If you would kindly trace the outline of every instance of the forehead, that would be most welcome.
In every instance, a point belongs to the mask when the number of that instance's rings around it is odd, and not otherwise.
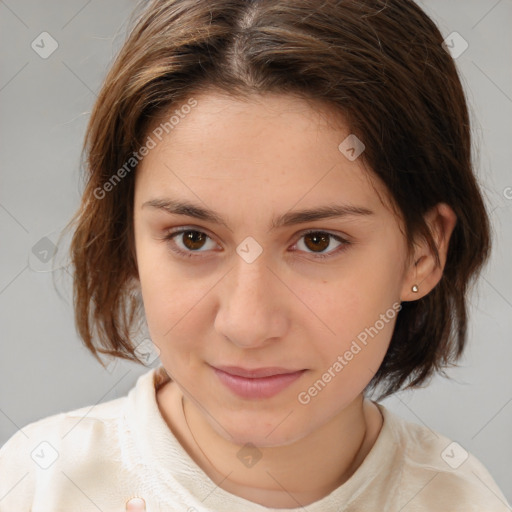
[[[194,96],[195,106],[186,110],[181,116],[171,115],[185,108],[186,102],[176,104],[168,111],[164,113],[157,123],[153,126],[152,131],[164,128],[158,150],[201,156],[206,151],[221,158],[245,160],[253,163],[264,162],[266,154],[274,158],[280,154],[286,157],[287,161],[299,159],[301,154],[329,147],[337,151],[340,136],[349,134],[348,128],[340,114],[336,114],[320,103],[284,94],[254,94],[244,97],[235,97],[222,92],[213,91]],[[173,117],[172,128],[165,123]],[[323,157],[317,154],[316,159]],[[279,158],[276,163],[282,163]],[[262,154],[261,149],[267,150]]]
[[[346,139],[353,136],[340,113],[334,112],[319,102],[309,101],[291,95],[277,94],[253,95],[246,98],[238,98],[215,91],[192,96],[196,106],[181,110],[177,103],[147,133],[157,144],[142,161],[137,171],[138,188],[153,192],[178,186],[200,196],[211,196],[212,192],[220,196],[232,194],[241,195],[248,201],[265,199],[266,204],[287,204],[291,207],[300,200],[303,207],[323,201],[333,202],[360,203],[375,207],[386,194],[385,188],[375,175],[368,171],[362,156],[352,161],[338,148]],[[165,124],[173,115],[174,123]]]

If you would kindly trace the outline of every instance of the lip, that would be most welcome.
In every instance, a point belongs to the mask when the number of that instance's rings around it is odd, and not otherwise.
[[[272,367],[249,369],[231,366],[212,367],[212,368],[222,383],[235,394],[241,397],[250,399],[267,398],[274,396],[285,389],[301,376],[307,369],[298,370],[294,370],[278,367]]]

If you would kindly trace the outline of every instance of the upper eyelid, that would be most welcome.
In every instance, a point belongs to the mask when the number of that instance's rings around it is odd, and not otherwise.
[[[294,245],[304,236],[311,233],[324,233],[329,235],[338,241],[346,243],[350,242],[347,236],[336,233],[333,233],[329,230],[318,228],[306,228],[308,229],[301,230],[296,234],[297,240]],[[186,225],[177,228],[169,229],[167,232],[169,238],[173,238],[178,235],[188,231],[196,231],[204,234],[214,241],[218,244],[214,237],[209,234],[208,231],[203,228],[196,227],[192,225]],[[202,252],[200,251],[189,251],[192,252]]]
[[[209,234],[209,231],[203,227],[200,227],[192,225],[187,225],[165,230],[167,234],[176,234],[181,233],[187,231],[195,231],[203,233],[210,237],[210,238],[215,239],[215,237]],[[298,235],[302,236],[306,234],[316,232],[329,234],[334,237],[345,238],[349,238],[348,235],[343,235],[328,229],[318,228],[306,228],[302,230],[299,230]]]

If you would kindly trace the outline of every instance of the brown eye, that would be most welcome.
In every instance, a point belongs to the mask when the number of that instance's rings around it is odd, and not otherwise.
[[[184,231],[182,241],[185,247],[190,250],[197,250],[203,247],[204,244],[208,237],[208,236],[201,232],[197,231]]]
[[[168,242],[171,249],[172,250],[180,255],[202,257],[203,254],[218,247],[214,240],[205,233],[198,230],[188,229],[179,229],[168,234],[168,235],[163,238]]]
[[[351,243],[347,240],[337,235],[322,231],[316,231],[312,230],[304,233],[295,245],[295,248],[302,252],[310,255],[315,258],[328,258],[337,254],[345,250]]]
[[[313,232],[305,235],[304,237],[305,245],[311,250],[321,252],[325,250],[329,246],[331,237],[333,236],[326,233],[320,232]]]

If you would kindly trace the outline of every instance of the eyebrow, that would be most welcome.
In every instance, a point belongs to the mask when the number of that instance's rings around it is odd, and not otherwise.
[[[270,230],[282,227],[331,218],[337,218],[351,216],[369,216],[375,213],[367,208],[348,204],[344,205],[338,205],[327,205],[316,208],[306,209],[302,210],[290,211],[280,216],[272,218]],[[229,227],[219,214],[214,211],[186,201],[163,198],[161,199],[154,199],[144,202],[141,208],[150,207],[165,211],[170,214],[184,215],[224,226],[229,229]]]

